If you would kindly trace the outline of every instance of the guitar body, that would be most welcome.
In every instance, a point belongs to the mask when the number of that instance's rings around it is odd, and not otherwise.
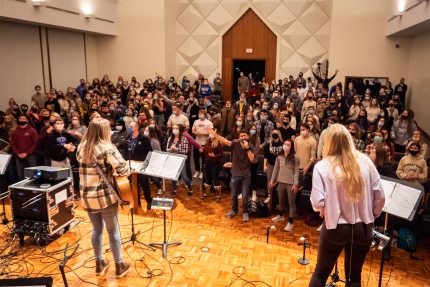
[[[119,197],[124,201],[126,201],[130,203],[130,207],[133,208],[134,206],[134,201],[133,199],[131,187],[127,176],[113,176],[116,185]]]

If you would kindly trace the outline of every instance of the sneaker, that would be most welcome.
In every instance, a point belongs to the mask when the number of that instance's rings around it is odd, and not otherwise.
[[[103,259],[101,260],[96,260],[96,276],[99,276],[104,274],[107,269],[110,265],[110,263],[108,259]]]
[[[294,224],[290,223],[289,221],[287,225],[284,229],[285,231],[289,232],[294,228]]]
[[[264,201],[264,203],[268,204],[270,201],[270,195],[268,195],[268,196]]]
[[[255,201],[253,202],[257,201],[256,191],[254,189],[252,192],[252,199],[251,197],[252,201]]]
[[[177,192],[176,191],[172,191],[171,196],[174,197],[176,196]]]
[[[243,222],[249,222],[249,217],[248,213],[243,213]]]
[[[132,267],[130,263],[128,262],[123,262],[119,263],[115,263],[115,269],[116,267],[115,274],[115,278],[121,278],[125,276],[131,269]]]
[[[237,212],[236,212],[232,210],[228,212],[224,215],[228,218],[231,218],[235,216],[236,214],[237,216]]]
[[[281,216],[282,215],[278,215],[270,220],[274,221],[273,222],[283,221],[285,219],[283,215]]]
[[[198,178],[201,179],[203,179],[203,172],[201,172]]]
[[[164,194],[163,193],[163,192],[160,188],[158,191],[158,195]]]
[[[322,224],[315,230],[318,232],[320,232],[322,228],[323,224]]]
[[[187,197],[191,197],[193,195],[193,191],[189,191],[187,195],[189,196]]]
[[[200,173],[199,173],[197,170],[193,176],[193,178],[198,178]]]
[[[239,200],[242,199],[242,193],[240,193],[238,197]]]

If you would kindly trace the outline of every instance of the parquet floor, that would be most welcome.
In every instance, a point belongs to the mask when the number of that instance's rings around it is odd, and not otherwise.
[[[307,286],[311,273],[315,268],[317,249],[311,249],[311,254],[307,251],[310,264],[304,267],[296,261],[302,256],[302,246],[297,245],[301,235],[309,238],[311,243],[317,245],[318,241],[318,233],[315,227],[309,227],[300,219],[296,220],[293,232],[283,232],[286,222],[275,223],[276,229],[270,231],[269,243],[266,243],[265,226],[274,224],[268,219],[252,219],[247,223],[243,223],[241,215],[229,220],[223,214],[230,209],[230,198],[225,190],[221,203],[216,203],[213,195],[204,201],[201,200],[196,186],[193,198],[187,198],[185,189],[179,189],[173,213],[168,212],[167,230],[170,241],[183,241],[182,245],[169,248],[167,260],[162,258],[161,250],[149,251],[143,246],[125,244],[123,250],[123,259],[134,261],[133,269],[125,278],[115,280],[113,264],[109,268],[106,275],[97,278],[94,273],[95,261],[89,260],[93,255],[91,243],[91,225],[82,207],[76,208],[76,218],[82,220],[79,224],[47,246],[45,252],[34,244],[22,248],[26,251],[24,257],[14,258],[10,264],[10,276],[17,275],[25,276],[31,272],[31,276],[52,275],[56,286],[64,286],[58,267],[62,259],[64,246],[79,243],[79,248],[75,256],[68,261],[67,279],[69,286],[94,286],[90,283],[108,287],[119,286],[244,286],[246,282],[240,279],[252,281],[264,281],[267,285],[256,282],[254,286]],[[415,255],[424,258],[424,262],[409,259],[409,254],[402,250],[394,249],[392,253],[393,259],[385,265],[383,276],[383,287],[387,282],[392,268],[392,273],[388,286],[430,286],[430,253],[429,240],[423,240]],[[141,231],[137,238],[143,242],[162,241],[163,236],[162,212],[152,210],[147,212],[140,208],[139,215],[135,216],[136,229]],[[376,250],[368,253],[362,276],[363,286],[378,286],[380,253]],[[131,233],[130,219],[125,209],[120,215],[121,234],[124,239],[128,239]],[[343,265],[343,254],[339,261],[341,279],[344,278]],[[148,279],[147,268],[153,271],[154,276]],[[0,233],[7,233],[6,227],[1,225]],[[112,260],[112,253],[106,252],[105,256]],[[178,256],[182,256],[183,263],[178,265]],[[240,278],[233,274],[234,268],[238,274],[242,274]],[[104,240],[108,248],[107,233]],[[210,247],[207,252],[201,247]],[[82,282],[78,276],[84,280],[91,283]],[[2,256],[10,250],[4,250]]]

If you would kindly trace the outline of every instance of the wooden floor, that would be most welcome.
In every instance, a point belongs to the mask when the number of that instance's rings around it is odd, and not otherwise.
[[[269,243],[267,245],[264,226],[272,225],[270,219],[252,219],[247,223],[243,223],[241,215],[229,220],[224,215],[231,207],[229,195],[224,191],[221,203],[216,203],[213,195],[204,201],[201,200],[196,186],[193,198],[187,198],[185,188],[180,188],[173,213],[168,212],[168,225],[169,241],[183,241],[182,245],[168,249],[168,259],[163,259],[160,250],[150,251],[143,246],[124,245],[123,252],[124,259],[133,261],[133,269],[124,279],[114,279],[114,266],[110,266],[105,276],[95,277],[93,255],[91,243],[91,226],[85,212],[80,206],[76,210],[76,218],[83,220],[79,224],[47,246],[45,252],[39,247],[32,245],[22,247],[5,270],[10,272],[9,277],[16,275],[25,276],[31,272],[31,277],[37,276],[52,275],[56,286],[64,286],[58,267],[66,244],[73,245],[79,244],[79,248],[75,256],[69,260],[67,278],[69,286],[93,286],[77,278],[102,286],[181,286],[244,286],[246,282],[241,279],[252,281],[263,281],[269,285],[255,282],[255,286],[306,286],[315,267],[317,250],[311,249],[310,265],[302,266],[297,261],[302,255],[302,246],[298,245],[299,238],[303,236],[310,238],[310,243],[318,245],[318,234],[315,227],[309,227],[300,219],[296,220],[293,232],[283,232],[286,222],[275,223],[276,230],[270,231]],[[405,251],[394,248],[392,253],[393,259],[385,265],[382,282],[385,287],[392,269],[391,278],[387,286],[430,286],[430,247],[428,240],[423,240],[415,256],[425,258],[424,262],[411,260]],[[162,211],[152,211],[147,212],[141,209],[139,215],[135,216],[136,229],[142,232],[137,238],[145,243],[163,240]],[[363,269],[362,286],[378,286],[380,253],[376,250],[369,252]],[[121,235],[125,240],[130,237],[130,219],[125,209],[120,215]],[[341,278],[344,278],[343,265],[343,254],[339,261]],[[0,232],[4,238],[8,231],[2,224]],[[154,277],[148,278],[147,269],[153,270]],[[1,248],[3,255],[8,253],[10,249]],[[112,259],[111,252],[106,252],[105,257]],[[238,275],[242,274],[240,278],[232,273],[235,268]],[[107,234],[105,234],[106,249],[108,247]],[[182,260],[182,264],[175,264]]]

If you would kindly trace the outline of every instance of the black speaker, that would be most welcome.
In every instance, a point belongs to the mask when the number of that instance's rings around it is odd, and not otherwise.
[[[6,279],[1,279],[0,282],[0,286],[19,287],[19,286],[24,287],[29,287],[33,286],[42,287],[52,287],[53,280],[52,277],[36,277],[34,278],[26,278]]]

